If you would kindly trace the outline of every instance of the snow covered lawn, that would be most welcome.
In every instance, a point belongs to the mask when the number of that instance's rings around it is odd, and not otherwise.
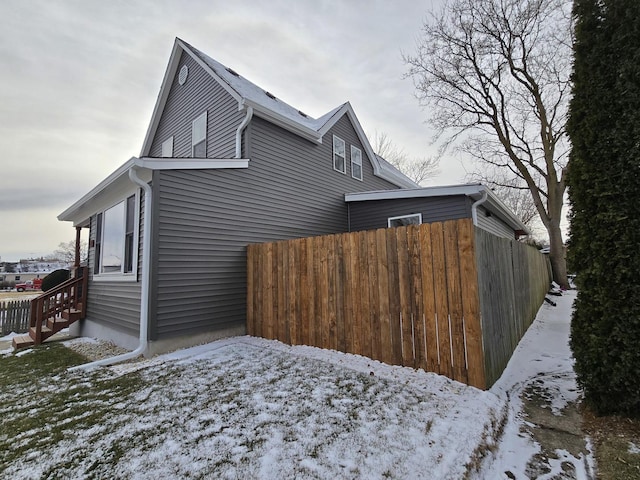
[[[380,364],[364,358],[307,347],[292,347],[247,336],[218,342],[150,360],[89,373],[67,373],[62,364],[47,377],[31,382],[28,374],[8,379],[4,363],[26,361],[41,362],[68,351],[58,344],[19,358],[8,356],[0,358],[2,389],[0,396],[0,476],[10,478],[324,478],[463,478],[468,464],[475,464],[474,452],[501,413],[502,401],[491,393],[483,392],[432,374]]]
[[[57,343],[17,355],[0,354],[0,478],[163,478],[348,479],[589,478],[594,468],[590,453],[564,451],[566,446],[540,445],[536,440],[536,427],[526,413],[527,398],[533,386],[544,398],[551,417],[564,415],[565,409],[579,399],[568,343],[569,321],[573,292],[558,299],[558,308],[544,305],[516,351],[502,378],[487,393],[434,374],[386,365],[362,357],[309,347],[290,347],[277,342],[249,337],[232,338],[142,361],[89,372],[66,372],[66,367],[83,362],[83,357]]]

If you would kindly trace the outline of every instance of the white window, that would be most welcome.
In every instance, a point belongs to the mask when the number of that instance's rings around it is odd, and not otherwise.
[[[207,111],[206,111],[193,121],[192,126],[192,158],[206,158],[206,145],[207,123]]]
[[[162,151],[161,156],[165,158],[171,158],[173,157],[173,153],[174,137],[172,136],[165,140],[162,144]]]
[[[333,138],[333,164],[334,170],[338,171],[346,175],[346,150],[345,141],[338,137],[334,135]]]
[[[363,180],[362,158],[362,154],[361,150],[356,147],[352,145],[351,148],[351,171],[352,177],[359,180]]]
[[[388,217],[388,227],[397,227],[411,225],[420,225],[422,222],[422,216],[419,212],[418,214],[414,214],[392,217]]]
[[[137,266],[137,234],[138,214],[137,209],[138,199],[137,195],[131,195],[126,199],[116,204],[97,215],[94,260],[94,275],[108,277],[119,276],[130,276],[136,272]]]

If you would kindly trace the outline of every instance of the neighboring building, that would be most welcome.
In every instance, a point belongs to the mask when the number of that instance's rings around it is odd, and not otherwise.
[[[488,188],[480,184],[461,185],[430,187],[411,189],[351,193],[344,196],[348,205],[349,231],[369,230],[411,224],[431,223],[464,218],[473,218],[475,225],[499,237],[514,238],[529,234],[528,229],[517,216],[510,211]]]
[[[147,355],[245,332],[246,312],[246,244],[349,231],[346,193],[413,188],[419,186],[375,155],[349,102],[315,119],[276,98],[180,39],[176,39],[139,159],[133,157],[59,216],[59,220],[73,222],[74,227],[89,228],[89,280],[86,318],[77,324],[77,333],[109,339],[129,349],[137,346],[141,322],[149,322]]]

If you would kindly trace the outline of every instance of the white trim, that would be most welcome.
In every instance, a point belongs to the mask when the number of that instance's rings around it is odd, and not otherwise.
[[[416,213],[412,214],[409,214],[391,217],[388,217],[388,228],[392,228],[391,222],[395,220],[401,219],[405,218],[418,217],[419,221],[419,224],[422,224],[422,214],[420,213]]]
[[[466,185],[461,185],[426,187],[414,189],[385,190],[379,191],[361,192],[346,194],[345,199],[346,202],[377,200],[403,198],[412,198],[453,195],[469,195],[480,194],[485,188],[479,184],[468,184]]]
[[[192,158],[166,158],[144,157],[135,160],[134,165],[143,168],[154,170],[168,170],[191,169],[237,169],[248,168],[249,164],[249,159],[234,159],[236,158],[224,159]]]
[[[352,178],[357,179],[355,180],[363,181],[364,177],[362,154],[362,150],[355,146],[351,144],[350,152],[351,170],[351,174]],[[360,177],[354,175],[354,164],[360,167]],[[354,152],[357,152],[359,155],[359,163],[356,161],[354,161]]]
[[[346,175],[346,141],[339,137],[334,134],[333,136],[332,149],[332,159],[333,169],[338,172]],[[343,158],[343,169],[341,170],[336,167],[336,156]],[[336,152],[336,141],[341,142],[342,146],[342,151],[343,151],[342,155]]]

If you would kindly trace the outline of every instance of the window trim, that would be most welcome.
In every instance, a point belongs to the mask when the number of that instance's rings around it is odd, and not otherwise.
[[[192,121],[191,144],[191,158],[206,158],[207,152],[207,110],[206,110]],[[204,121],[204,136],[196,141],[194,134],[195,127],[197,122],[202,120]],[[195,157],[195,150],[196,146],[200,145],[204,141],[204,157]]]
[[[332,157],[333,165],[333,169],[336,171],[346,175],[346,142],[338,136],[333,135],[333,153]],[[341,170],[336,167],[336,156],[343,158],[343,169]],[[343,151],[342,155],[336,153],[336,141],[341,142],[343,147]]]
[[[418,217],[419,221],[418,225],[422,224],[422,214],[420,213],[415,213],[411,214],[407,214],[398,216],[391,217],[388,217],[388,228],[395,228],[398,226],[392,226],[391,223],[392,221],[401,219],[406,218],[414,217]]]
[[[352,178],[357,179],[355,180],[363,181],[364,174],[363,171],[363,167],[362,150],[354,145],[351,145],[351,174]],[[354,165],[358,165],[360,169],[360,175],[359,177],[354,174]],[[354,160],[354,152],[357,152],[359,155],[359,163]]]
[[[93,280],[98,282],[102,281],[121,282],[134,282],[138,280],[137,274],[138,270],[140,223],[140,191],[136,190],[118,201],[105,208],[96,214],[96,236],[94,244],[93,260],[94,264],[93,271]],[[122,262],[120,272],[102,272],[102,260],[104,237],[104,230],[105,212],[121,203],[124,203],[124,212],[122,220],[123,233],[122,254]],[[127,268],[126,262],[127,238],[127,206],[128,200],[134,196],[133,205],[133,242],[131,255],[131,271],[127,272],[123,271]],[[101,238],[97,238],[97,232],[101,232]],[[98,226],[98,217],[102,224]]]

